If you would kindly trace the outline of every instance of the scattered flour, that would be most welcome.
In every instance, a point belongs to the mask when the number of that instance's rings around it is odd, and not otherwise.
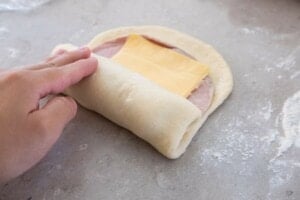
[[[217,137],[215,143],[201,152],[202,166],[208,164],[217,167],[229,166],[235,164],[234,173],[243,176],[249,177],[253,176],[254,171],[251,163],[262,157],[267,157],[271,158],[267,163],[264,173],[269,174],[268,184],[269,183],[268,199],[273,199],[272,197],[277,194],[279,189],[283,189],[292,181],[300,167],[300,160],[280,157],[279,156],[291,146],[300,147],[300,90],[293,95],[287,98],[278,117],[273,117],[274,111],[273,103],[266,99],[264,103],[258,104],[244,112],[240,110],[239,115],[235,118],[230,119],[227,126],[221,130],[222,137]],[[255,123],[256,127],[248,126]],[[284,132],[284,136],[281,137],[281,132]]]
[[[282,79],[282,75],[278,75],[277,77],[278,79]]]
[[[19,54],[19,50],[16,49],[11,47],[8,47],[7,49],[9,57],[14,58],[16,58],[18,55]]]
[[[88,146],[88,144],[82,144],[80,145],[79,146],[79,151],[82,151],[87,150]]]
[[[274,128],[267,128],[264,126],[266,122],[270,121],[272,116],[273,110],[273,105],[271,101],[267,100],[262,104],[256,105],[256,108],[246,112],[245,113],[241,112],[241,116],[237,116],[236,118],[232,118],[228,124],[225,128],[221,130],[222,137],[216,138],[217,142],[213,146],[202,151],[201,159],[202,158],[204,162],[211,162],[224,163],[228,164],[235,163],[237,159],[243,162],[251,162],[251,159],[256,156],[255,153],[259,148],[262,152],[268,153],[270,149],[270,145],[275,142],[277,137],[280,133]],[[258,128],[249,127],[249,123],[257,125]],[[241,172],[242,174],[246,174],[246,172]]]
[[[6,27],[0,27],[0,33],[4,33],[9,31],[8,30]]]
[[[275,71],[276,70],[280,70],[277,72],[281,72],[277,77],[278,79],[282,79],[282,71],[289,71],[294,68],[295,68],[296,64],[296,60],[298,56],[298,52],[300,48],[298,45],[297,47],[287,54],[287,55],[279,57],[279,58],[274,60],[273,62],[268,64],[264,66],[264,70],[267,72]],[[297,71],[291,75],[291,79],[292,79],[298,76],[300,73],[299,71]]]
[[[242,33],[249,34],[255,34],[256,33],[255,30],[247,28],[241,28],[240,32]]]
[[[284,137],[281,137],[280,142],[280,146],[278,150],[277,157],[279,157],[293,145],[296,147],[300,148],[300,90],[286,100],[283,106],[281,115],[282,117],[281,121],[282,123],[282,128],[284,132]]]
[[[5,27],[0,27],[0,39],[4,38],[9,32],[9,30]]]
[[[300,90],[293,95],[286,99],[283,105],[282,112],[278,116],[276,120],[275,124],[279,129],[280,123],[283,131],[284,136],[278,138],[279,147],[278,147],[276,156],[269,161],[268,168],[270,172],[269,187],[268,199],[273,199],[272,196],[278,192],[279,188],[284,188],[286,184],[290,182],[300,168],[300,160],[293,160],[285,158],[281,158],[284,152],[285,152],[292,146],[300,148]]]
[[[165,174],[166,173],[160,172],[156,174],[156,181],[159,187],[165,189],[170,188],[172,186],[172,182],[169,179]]]
[[[59,188],[56,188],[54,191],[53,195],[55,196],[59,196],[62,192],[63,191]]]
[[[266,133],[266,135],[260,138],[260,142],[261,141],[268,145],[268,146],[274,142],[275,142],[276,138],[279,134],[279,131],[276,129],[269,129]]]
[[[259,114],[263,115],[263,116],[265,120],[269,120],[271,116],[271,115],[273,112],[272,106],[272,102],[270,101],[268,101],[267,105],[263,107],[262,108],[262,112]]]
[[[289,181],[292,177],[294,172],[294,169],[293,164],[297,161],[292,160],[286,161],[288,160],[273,160],[268,167],[268,170],[272,172],[272,176],[270,177],[269,184],[272,190],[284,184]]]
[[[279,58],[278,62],[275,66],[278,68],[283,68],[287,70],[294,66],[296,63],[296,59],[294,53],[295,52],[293,52],[288,55],[289,56]]]
[[[260,27],[256,27],[250,28],[244,27],[240,29],[239,28],[239,32],[240,32],[247,35],[253,35],[261,33],[264,34],[268,34],[268,31],[267,31]]]
[[[300,70],[298,71],[297,71],[290,76],[290,79],[294,79],[300,75]]]
[[[263,27],[256,26],[254,27],[243,27],[238,29],[238,32],[245,35],[250,36],[254,35],[252,36],[261,35],[270,38],[273,40],[285,40],[298,35],[298,32],[292,33],[275,33]]]
[[[80,29],[80,30],[71,35],[69,39],[70,40],[68,41],[73,43],[78,41],[78,39],[83,37],[86,33],[85,29]]]
[[[38,7],[44,4],[49,2],[51,0],[1,0],[0,5],[0,11],[25,11],[33,9]]]

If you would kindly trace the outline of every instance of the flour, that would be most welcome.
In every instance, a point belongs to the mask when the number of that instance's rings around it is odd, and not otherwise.
[[[260,138],[260,141],[268,145],[268,146],[272,144],[274,141],[275,143],[276,138],[279,134],[279,131],[276,129],[270,129],[266,131],[266,135]]]
[[[278,140],[279,145],[276,156],[270,160],[268,165],[268,169],[271,173],[270,177],[269,182],[270,189],[268,195],[269,199],[271,199],[272,194],[276,193],[280,187],[290,182],[297,172],[298,171],[294,170],[300,168],[300,160],[294,160],[286,159],[282,158],[284,153],[292,147],[299,148],[300,146],[300,90],[291,96],[287,98],[283,105],[281,113],[277,117],[275,124],[277,128],[281,125],[283,131],[282,135]]]
[[[282,77],[282,71],[289,71],[295,68],[296,64],[296,60],[298,56],[300,47],[298,46],[286,55],[279,57],[270,64],[266,64],[263,69],[267,72],[276,71],[280,73],[277,77],[279,79],[283,78]],[[290,78],[293,79],[297,77],[300,73],[299,71],[297,71],[291,75]]]
[[[5,27],[0,27],[0,38],[1,38],[7,34],[8,32],[9,34],[9,30]]]
[[[240,32],[247,35],[253,35],[261,33],[262,34],[268,34],[268,31],[267,31],[260,27],[256,27],[250,28],[244,27],[240,29],[239,32]]]
[[[280,68],[278,69],[282,69],[286,71],[291,69],[291,68],[295,67],[296,63],[296,59],[298,51],[300,48],[299,46],[297,47],[293,50],[286,56],[281,57],[277,60],[276,61],[275,67]]]
[[[168,188],[172,187],[172,183],[169,179],[165,174],[166,173],[160,172],[156,174],[156,181],[159,187],[164,189],[168,189]]]
[[[295,66],[296,62],[294,52],[291,53],[285,57],[283,57],[279,58],[277,64],[275,66],[278,68],[284,68],[286,70],[290,69],[290,68]]]
[[[268,183],[269,183],[268,199],[272,199],[273,195],[277,194],[278,190],[286,187],[286,185],[292,181],[300,167],[300,161],[295,159],[288,159],[280,155],[293,146],[300,147],[299,119],[300,105],[300,90],[293,95],[287,98],[283,105],[279,115],[274,116],[275,110],[273,102],[267,99],[249,108],[241,108],[235,118],[231,118],[228,123],[220,132],[219,136],[215,138],[215,142],[207,148],[201,151],[201,166],[210,166],[222,168],[232,165],[234,162],[235,167],[231,173],[246,177],[252,177],[256,171],[250,166],[262,157],[268,157],[266,167],[263,169],[264,173],[269,175]],[[256,127],[248,126],[255,123]]]
[[[271,116],[271,115],[273,112],[272,106],[272,102],[270,101],[268,101],[267,105],[263,107],[262,108],[262,112],[260,113],[264,118],[265,120],[269,120]]]
[[[0,32],[1,34],[9,31],[8,30],[6,27],[5,27],[0,27]]]
[[[0,11],[24,11],[33,9],[38,7],[44,4],[49,2],[51,0],[1,0],[0,7]]]
[[[257,32],[255,30],[247,28],[241,28],[240,32],[242,33],[249,34],[254,34]]]
[[[80,30],[76,32],[70,36],[69,41],[71,43],[75,43],[81,38],[85,35],[83,34],[86,34],[86,30],[82,29],[80,29]]]
[[[297,71],[290,76],[290,79],[294,79],[300,75],[300,70],[298,71]]]
[[[84,151],[88,149],[88,144],[83,144],[79,145],[79,151]]]
[[[54,191],[53,195],[55,196],[59,196],[62,192],[63,191],[59,188],[56,188]]]
[[[6,27],[2,26],[0,26],[0,41],[3,40],[7,39],[9,32],[9,31]]]
[[[281,155],[294,145],[295,147],[300,148],[300,90],[293,95],[287,99],[284,103],[282,110],[281,117],[282,127],[284,134],[284,136],[280,138],[280,145],[278,149],[277,157],[281,156]]]
[[[9,57],[14,58],[18,57],[19,52],[20,51],[16,49],[11,47],[8,47],[7,49]]]
[[[272,172],[272,176],[270,177],[269,184],[272,189],[274,189],[284,184],[290,180],[293,175],[294,169],[295,168],[291,167],[295,161],[278,160],[274,160],[268,167],[268,171],[269,170]]]
[[[202,151],[201,156],[203,162],[213,162],[215,166],[219,163],[223,163],[230,164],[235,163],[238,159],[241,163],[241,168],[247,167],[247,162],[252,162],[250,161],[258,155],[254,153],[257,151],[268,153],[270,150],[270,145],[275,142],[279,132],[274,128],[268,129],[263,125],[268,122],[272,119],[272,115],[274,111],[272,102],[266,99],[265,102],[261,104],[257,104],[251,111],[240,111],[241,116],[237,116],[236,118],[233,118],[228,122],[227,127],[223,128],[220,132],[221,137],[216,138],[216,141],[214,145]],[[248,174],[247,169],[241,169],[238,174]],[[254,129],[248,125],[252,123],[257,125],[258,129]]]

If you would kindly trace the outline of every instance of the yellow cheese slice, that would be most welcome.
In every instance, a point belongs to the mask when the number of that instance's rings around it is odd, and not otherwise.
[[[195,88],[196,89],[200,85],[202,81],[208,74],[208,67],[196,61],[169,48],[163,47],[148,40],[141,36],[133,34],[135,35],[129,35],[125,43],[118,53],[114,55],[112,59],[123,66],[132,70],[153,81],[162,87],[172,92],[180,95],[187,98]]]

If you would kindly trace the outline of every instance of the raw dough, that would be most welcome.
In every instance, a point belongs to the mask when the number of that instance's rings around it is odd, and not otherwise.
[[[207,118],[228,96],[232,89],[233,83],[231,71],[222,57],[210,46],[192,37],[173,30],[157,26],[143,26],[139,27],[126,27],[112,30],[102,33],[97,36],[89,43],[89,47],[93,49],[103,43],[127,36],[130,34],[140,34],[154,39],[178,48],[210,67],[210,74],[214,87],[214,96],[210,105],[207,111],[203,113],[194,105],[190,101],[178,95],[172,93],[164,89],[147,79],[123,67],[109,59],[94,55],[99,61],[99,70],[94,74],[66,91],[69,95],[75,98],[80,104],[89,109],[97,112],[132,132],[149,143],[165,156],[172,159],[177,158],[184,153],[190,141]],[[59,45],[54,51],[58,49],[71,50],[77,48],[71,45]]]

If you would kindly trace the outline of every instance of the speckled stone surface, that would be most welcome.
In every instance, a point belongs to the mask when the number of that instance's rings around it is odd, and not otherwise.
[[[118,199],[127,200],[140,199],[170,199],[174,200],[189,199],[234,200],[271,200],[300,199],[300,149],[294,145],[277,157],[285,131],[282,127],[282,107],[289,98],[300,90],[300,1],[292,0],[193,0],[161,1],[145,0],[138,1],[96,0],[54,0],[30,11],[0,12],[0,69],[34,63],[46,57],[54,46],[59,43],[71,42],[78,46],[83,45],[99,32],[120,26],[153,24],[167,26],[192,35],[214,46],[224,57],[232,68],[235,84],[233,92],[229,99],[212,115],[193,140],[186,152],[179,160],[168,160],[155,151],[151,146],[97,114],[80,108],[76,117],[65,129],[59,141],[41,162],[22,176],[0,187],[0,200],[66,200],[87,199],[91,200]]]

